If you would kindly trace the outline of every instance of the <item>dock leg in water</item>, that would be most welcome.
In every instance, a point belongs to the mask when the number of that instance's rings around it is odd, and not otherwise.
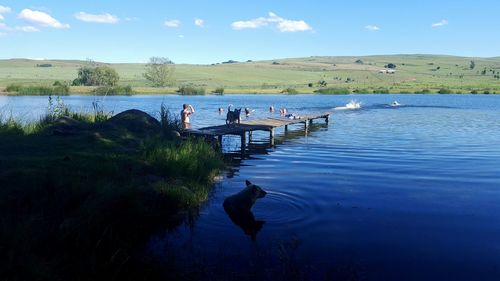
[[[270,142],[271,146],[274,146],[275,141],[274,140],[275,136],[274,138],[274,128],[271,128],[269,132],[270,132]]]
[[[242,132],[244,133],[240,134],[241,140],[241,151],[244,152],[246,148],[246,132]]]
[[[218,135],[217,138],[221,149],[222,151],[222,138],[223,136],[222,135]]]

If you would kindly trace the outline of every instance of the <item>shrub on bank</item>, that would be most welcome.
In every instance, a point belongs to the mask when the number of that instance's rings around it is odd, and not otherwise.
[[[6,87],[6,92],[16,95],[58,95],[60,96],[69,94],[70,88],[67,84],[57,81],[51,86],[40,85],[38,86],[26,86],[18,84],[11,84]]]
[[[290,94],[298,94],[298,91],[296,89],[292,88],[287,88],[283,90],[282,89],[281,93]]]
[[[99,87],[93,90],[92,92],[97,95],[132,95],[134,92],[131,86],[129,85],[125,85],[127,86],[114,86],[110,87],[106,86]]]
[[[176,91],[181,95],[204,95],[206,91],[205,90],[205,89],[201,87],[197,87],[188,85],[186,85],[179,87],[180,88]]]
[[[324,88],[313,91],[316,93],[325,94],[349,94],[351,93],[349,89],[347,88],[338,88],[328,87],[330,88]]]

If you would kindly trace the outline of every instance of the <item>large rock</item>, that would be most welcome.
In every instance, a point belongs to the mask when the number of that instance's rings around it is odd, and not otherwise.
[[[114,116],[104,123],[109,126],[119,129],[123,129],[131,132],[141,134],[156,133],[160,132],[161,126],[159,121],[145,112],[134,109],[130,109],[122,112]]]
[[[63,116],[54,121],[54,122],[51,127],[53,136],[54,135],[65,136],[70,135],[74,135],[82,131],[85,127],[83,123],[77,120],[73,119],[72,118]]]

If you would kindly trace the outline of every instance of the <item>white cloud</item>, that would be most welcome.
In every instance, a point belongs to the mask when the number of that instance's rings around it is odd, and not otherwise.
[[[4,23],[0,23],[0,30],[4,30],[9,31],[12,29]]]
[[[440,22],[434,23],[432,25],[433,28],[441,27],[447,25],[448,25],[448,21],[445,19],[441,20]]]
[[[11,12],[11,8],[9,7],[4,6],[0,5],[0,14],[3,14]]]
[[[185,37],[185,36],[181,34],[182,35],[178,35],[178,38],[182,38],[181,39]]]
[[[23,32],[31,33],[34,32],[39,32],[40,30],[35,27],[31,26],[16,26],[15,30]]]
[[[137,17],[127,17],[126,16],[125,21],[136,21],[140,19]]]
[[[0,32],[0,38],[6,36],[7,34],[8,33]]]
[[[202,19],[196,18],[198,19],[195,19],[194,23],[195,25],[200,27],[204,27],[204,20]]]
[[[2,14],[0,14],[0,20],[4,20],[4,16],[3,18]]]
[[[380,27],[373,25],[369,25],[365,26],[365,28],[371,31],[379,31],[380,29]]]
[[[75,13],[75,18],[81,21],[88,22],[98,23],[111,24],[115,24],[119,22],[121,20],[116,16],[108,13],[98,14],[91,14],[84,12],[80,12],[76,14]]]
[[[268,17],[261,17],[245,21],[234,21],[231,25],[234,30],[253,29],[259,28],[267,26],[272,23],[276,24],[276,28],[281,32],[286,32],[307,31],[312,30],[312,27],[303,20],[293,20],[285,19],[279,16],[272,12],[268,12]]]
[[[246,21],[238,21],[234,22],[231,24],[232,28],[236,30],[247,29],[247,28],[250,29],[261,28],[259,27],[267,26],[269,21],[267,20],[269,19],[261,17],[259,18]]]
[[[174,19],[172,20],[166,20],[164,23],[165,26],[172,28],[176,28],[180,26],[181,22],[178,20]]]
[[[51,27],[61,29],[70,28],[70,24],[63,24],[48,14],[44,12],[38,11],[34,11],[30,9],[25,9],[21,11],[21,12],[18,16],[18,18],[22,19],[28,22],[36,24],[43,26]]]

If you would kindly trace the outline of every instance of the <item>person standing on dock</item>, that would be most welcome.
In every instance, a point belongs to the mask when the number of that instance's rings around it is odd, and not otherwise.
[[[190,123],[189,116],[195,112],[195,110],[192,105],[188,104],[183,104],[183,108],[181,112],[181,118],[184,130],[190,128]]]

